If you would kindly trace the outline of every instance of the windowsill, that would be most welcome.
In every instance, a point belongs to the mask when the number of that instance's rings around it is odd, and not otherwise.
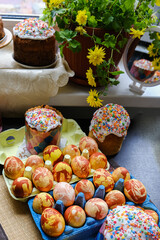
[[[106,103],[112,102],[120,104],[126,107],[150,108],[160,108],[160,85],[159,85],[152,87],[148,87],[144,88],[145,92],[141,95],[134,93],[129,90],[129,85],[133,83],[133,82],[129,77],[125,71],[122,60],[121,61],[119,65],[120,69],[126,73],[120,75],[119,80],[120,81],[119,85],[111,87],[109,89],[107,96],[103,97],[102,99],[104,100],[103,104],[108,104]],[[80,106],[86,107],[89,105],[87,104],[86,99],[88,96],[89,87],[84,87],[71,82],[70,81],[67,85],[62,88],[60,88],[58,93],[55,97],[51,98],[50,99],[49,104],[56,106],[77,106],[82,107]]]
[[[107,96],[103,97],[102,99],[104,100],[103,104],[105,104],[111,102],[117,103],[123,105],[124,107],[153,108],[160,108],[160,85],[159,85],[152,87],[146,87],[144,92],[143,95],[139,95],[130,91],[129,89],[129,85],[133,83],[133,82],[129,77],[125,71],[122,59],[119,65],[120,69],[126,73],[120,75],[119,79],[120,83],[118,86],[110,87]],[[57,95],[55,97],[51,97],[48,104],[56,106],[67,106],[76,107],[74,106],[81,107],[89,107],[87,101],[86,103],[86,99],[88,96],[88,92],[90,88],[77,85],[71,82],[70,82],[65,86],[60,88]],[[11,31],[12,33],[13,26],[20,20],[18,19],[14,20],[10,19],[3,19],[4,23],[4,27]]]

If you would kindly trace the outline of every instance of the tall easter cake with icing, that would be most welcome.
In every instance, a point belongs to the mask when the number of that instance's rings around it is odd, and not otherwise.
[[[122,106],[117,104],[109,103],[95,111],[92,118],[89,128],[89,136],[96,140],[98,144],[99,149],[107,156],[117,154],[120,150],[124,139],[127,134],[127,131],[130,124],[130,118],[128,113]]]
[[[44,148],[49,145],[59,145],[60,138],[62,126],[63,118],[61,112],[50,106],[47,105],[43,106],[39,106],[32,108],[28,109],[25,113],[25,132],[26,146],[28,150],[31,154],[38,154],[42,152],[43,152]]]
[[[13,56],[16,61],[20,63],[25,65],[38,67],[51,65],[55,60],[56,55],[55,52],[56,52],[54,31],[53,27],[49,27],[47,23],[39,19],[35,18],[29,18],[19,22],[14,26],[13,31],[13,39],[14,51]]]
[[[5,34],[4,29],[2,18],[0,16],[0,40],[4,38]]]

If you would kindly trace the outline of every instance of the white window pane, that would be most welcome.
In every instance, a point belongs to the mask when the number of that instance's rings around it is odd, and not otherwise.
[[[41,14],[45,4],[44,4],[43,0],[0,0],[0,14],[10,14],[8,13],[17,14]]]

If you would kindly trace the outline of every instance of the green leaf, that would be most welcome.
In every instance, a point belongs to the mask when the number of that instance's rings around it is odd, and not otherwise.
[[[76,40],[74,39],[70,42],[69,43],[68,48],[74,52],[79,52],[81,49],[81,44]]]
[[[104,37],[104,41],[102,43],[105,47],[109,48],[111,48],[109,47],[114,48],[116,44],[116,37],[113,35],[108,34],[110,33],[105,33]]]
[[[113,75],[117,75],[125,73],[122,71],[115,71],[113,72],[109,72]]]

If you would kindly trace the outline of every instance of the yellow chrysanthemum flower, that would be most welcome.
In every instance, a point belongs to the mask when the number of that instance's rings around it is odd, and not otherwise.
[[[50,0],[50,5],[51,5],[55,7],[59,7],[59,5],[65,0]]]
[[[150,58],[151,57],[153,57],[157,56],[158,52],[156,48],[155,50],[153,43],[149,45],[147,49],[149,53]]]
[[[160,6],[160,0],[156,0],[155,4],[158,6]]]
[[[160,70],[160,58],[154,58],[153,62],[152,60],[152,65],[154,68],[154,70]]]
[[[160,34],[158,32],[156,33],[158,40],[160,40]]]
[[[86,30],[81,26],[79,26],[75,28],[75,31],[79,32],[81,36],[82,35],[86,33]]]
[[[78,13],[76,17],[76,23],[77,21],[79,25],[85,25],[87,21],[87,19],[86,10],[84,10],[80,11],[82,10],[78,11]]]
[[[93,66],[100,65],[104,60],[105,56],[105,52],[104,48],[100,47],[100,48],[97,46],[96,45],[94,50],[90,49],[87,51],[89,51],[89,55],[86,57],[89,59],[89,63],[95,65]]]
[[[140,40],[141,36],[143,36],[145,31],[145,29],[141,30],[136,30],[133,28],[129,29],[132,31],[129,33],[133,35],[133,38],[137,38],[137,36]]]
[[[89,92],[89,96],[87,98],[87,103],[92,107],[101,107],[102,105],[103,100],[99,99],[99,95],[97,91],[95,90],[90,90]]]
[[[96,84],[95,79],[93,75],[93,72],[91,68],[89,68],[86,73],[86,76],[88,80],[88,84],[92,86],[92,87],[96,87]]]

